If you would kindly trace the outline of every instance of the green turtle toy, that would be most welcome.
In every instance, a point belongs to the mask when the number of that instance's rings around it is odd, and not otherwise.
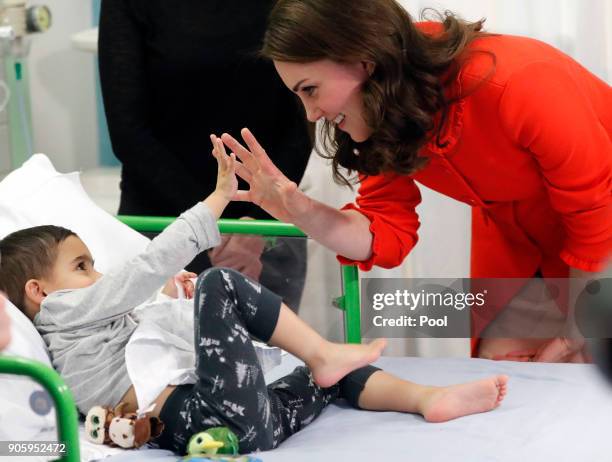
[[[238,456],[239,446],[238,439],[234,433],[226,427],[213,427],[196,434],[191,437],[187,446],[188,455],[182,460],[193,462],[260,462],[262,460],[248,456]]]
[[[197,433],[190,438],[187,449],[189,455],[202,455],[229,454],[234,455],[238,454],[239,446],[238,439],[234,433],[226,427],[213,427],[201,432]]]

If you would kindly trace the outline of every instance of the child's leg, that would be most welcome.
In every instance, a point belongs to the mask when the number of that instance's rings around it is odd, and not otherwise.
[[[195,343],[197,352],[196,367],[198,381],[189,393],[180,399],[184,403],[177,414],[181,421],[172,428],[180,428],[180,433],[173,436],[172,448],[179,453],[188,440],[189,436],[212,426],[227,425],[238,435],[242,451],[270,449],[291,433],[279,428],[290,414],[305,425],[310,415],[316,416],[338,390],[321,390],[319,386],[309,387],[303,373],[297,375],[288,391],[299,390],[297,401],[292,399],[285,400],[287,393],[269,393],[250,338],[249,332],[264,341],[272,341],[317,367],[324,381],[334,380],[332,376],[342,377],[331,366],[342,369],[345,374],[362,363],[378,357],[381,346],[347,346],[344,357],[340,354],[342,345],[332,345],[325,341],[281,303],[280,298],[266,289],[232,270],[211,269],[201,275],[196,288],[195,309]],[[310,407],[304,407],[298,398],[308,401]]]
[[[312,372],[315,382],[322,387],[328,387],[337,383],[351,371],[367,365],[377,360],[385,346],[387,341],[380,339],[366,345],[340,344],[330,342],[322,337],[285,305],[281,305],[276,326],[268,343],[282,348],[303,360]]]
[[[273,447],[275,447],[287,438],[312,422],[328,404],[338,397],[339,391],[338,384],[328,388],[322,388],[316,384],[308,368],[301,366],[295,369],[292,373],[267,386],[272,408],[276,410],[271,417],[274,421]]]
[[[425,386],[404,380],[380,370],[369,377],[358,399],[358,406],[365,410],[395,411],[421,414],[429,422],[442,422],[471,414],[489,411],[499,406],[506,393],[508,376],[500,375],[468,383],[443,387]]]

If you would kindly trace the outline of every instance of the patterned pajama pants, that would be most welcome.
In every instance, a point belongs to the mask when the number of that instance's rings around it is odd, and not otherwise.
[[[324,389],[315,384],[307,367],[298,367],[290,374],[267,386],[251,341],[251,335],[268,342],[278,321],[281,303],[280,298],[265,288],[231,269],[212,268],[201,274],[198,280],[194,305],[197,384],[178,386],[164,404],[160,417],[165,424],[164,433],[154,442],[161,447],[184,455],[190,436],[214,426],[227,426],[238,436],[241,453],[272,449],[315,419],[329,402],[340,396],[356,407],[360,393],[370,375],[379,369],[369,366],[359,369],[346,376],[338,385]]]

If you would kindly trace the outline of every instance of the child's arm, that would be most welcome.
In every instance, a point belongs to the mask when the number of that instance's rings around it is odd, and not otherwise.
[[[164,285],[165,281],[182,269],[199,253],[219,244],[220,236],[216,221],[237,190],[237,180],[235,176],[236,161],[234,156],[227,156],[224,150],[218,148],[218,141],[215,136],[212,143],[215,147],[213,154],[218,162],[217,188],[209,197],[184,213],[153,240],[144,252],[106,274],[93,285],[83,289],[59,291],[51,294],[43,301],[41,310],[35,319],[35,324],[42,329],[61,329],[88,326],[102,321],[107,322],[123,316],[145,301],[157,290]]]
[[[238,187],[238,183],[235,174],[235,168],[236,164],[235,155],[227,156],[223,143],[215,135],[211,135],[211,141],[213,145],[212,155],[217,159],[218,171],[217,183],[215,192],[205,199],[203,202],[212,212],[218,219],[227,205],[236,193]],[[191,279],[196,278],[196,274],[183,272],[169,279],[162,290],[162,293],[176,299],[178,295],[177,284],[181,285],[184,295],[188,298],[193,298],[194,287]]]

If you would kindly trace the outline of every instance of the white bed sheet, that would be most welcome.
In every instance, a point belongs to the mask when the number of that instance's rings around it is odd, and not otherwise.
[[[354,410],[341,403],[330,405],[317,420],[273,450],[257,455],[265,462],[290,461],[294,462],[343,460],[350,461],[410,460],[422,462],[433,461],[506,461],[511,462],[542,461],[584,461],[595,462],[612,460],[612,439],[610,432],[612,421],[612,387],[607,384],[593,365],[496,362],[477,359],[382,358],[377,365],[404,378],[421,383],[440,385],[478,379],[493,374],[504,373],[510,376],[508,395],[501,407],[489,413],[470,416],[441,424],[429,424],[419,416],[388,412],[369,412]],[[174,461],[178,458],[165,451],[147,449],[143,451],[130,451],[105,459],[106,462],[122,462],[146,460]],[[291,370],[298,362],[295,358],[285,357],[283,364],[269,374],[271,380]]]

